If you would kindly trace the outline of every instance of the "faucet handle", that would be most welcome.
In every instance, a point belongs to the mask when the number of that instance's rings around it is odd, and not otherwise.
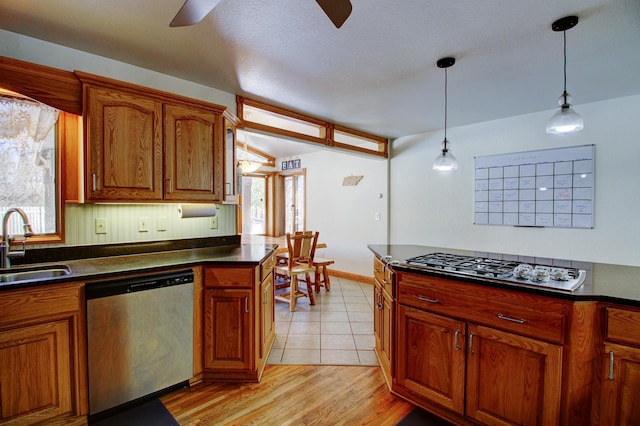
[[[29,235],[14,235],[16,236],[9,235],[7,239],[7,257],[13,258],[16,257],[21,257],[25,256],[26,252],[26,239]]]

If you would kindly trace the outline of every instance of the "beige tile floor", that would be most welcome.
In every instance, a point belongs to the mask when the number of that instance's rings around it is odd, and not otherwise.
[[[373,320],[373,285],[336,277],[331,277],[331,291],[326,291],[323,286],[316,295],[316,304],[311,306],[307,297],[298,299],[295,312],[290,312],[288,303],[276,302],[276,339],[267,362],[269,364],[314,364],[337,365],[360,365],[379,366],[374,351]]]

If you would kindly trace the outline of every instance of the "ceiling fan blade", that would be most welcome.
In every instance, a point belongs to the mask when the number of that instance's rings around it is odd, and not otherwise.
[[[186,0],[185,2],[174,18],[170,23],[170,27],[187,26],[197,24],[206,16],[210,13],[221,0]]]
[[[352,6],[350,0],[316,0],[325,13],[337,28],[340,28],[349,16],[352,10]]]

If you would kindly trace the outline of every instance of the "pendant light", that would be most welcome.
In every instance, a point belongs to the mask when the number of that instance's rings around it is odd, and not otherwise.
[[[442,143],[442,150],[440,155],[435,160],[433,164],[433,170],[445,171],[456,170],[458,169],[458,162],[449,149],[450,142],[447,139],[447,84],[447,69],[455,64],[455,58],[447,57],[437,61],[437,66],[440,68],[444,68],[445,72],[445,92],[444,100],[445,98],[444,119],[444,139]]]
[[[563,31],[564,43],[564,90],[558,101],[560,108],[549,120],[546,127],[546,132],[554,134],[576,132],[582,130],[584,126],[582,117],[573,110],[570,103],[571,97],[566,90],[566,64],[567,60],[566,49],[566,31],[577,25],[578,21],[578,16],[567,16],[552,23],[552,30],[556,32]]]

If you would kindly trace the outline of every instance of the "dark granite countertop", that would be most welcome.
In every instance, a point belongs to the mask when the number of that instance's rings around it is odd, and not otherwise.
[[[529,257],[436,247],[416,245],[378,245],[372,244],[367,247],[377,256],[388,256],[401,263],[392,265],[393,270],[413,272],[426,275],[442,276],[471,283],[507,288],[571,300],[592,300],[607,301],[631,305],[640,306],[640,267],[610,264],[573,261],[567,260]],[[473,256],[517,258],[524,263],[555,264],[562,264],[569,263],[573,266],[587,271],[587,276],[583,285],[573,292],[568,292],[539,287],[531,287],[513,283],[498,282],[478,276],[463,276],[440,270],[426,270],[403,263],[407,258],[438,252]]]
[[[170,242],[161,247],[136,244],[129,244],[106,246],[95,251],[96,246],[88,247],[83,250],[92,257],[82,258],[81,254],[70,255],[68,259],[49,255],[51,262],[42,262],[48,256],[36,256],[38,262],[11,267],[10,272],[26,269],[58,265],[67,265],[71,270],[71,274],[52,278],[0,283],[0,291],[5,290],[68,282],[88,282],[117,277],[121,275],[152,273],[168,269],[187,268],[202,265],[228,265],[232,266],[249,265],[257,266],[277,249],[277,245],[265,244],[239,244],[239,239],[225,240],[208,239],[201,244],[202,240],[197,240],[197,244],[182,243],[182,241]],[[171,250],[172,246],[179,249]],[[215,245],[219,243],[227,245]]]

